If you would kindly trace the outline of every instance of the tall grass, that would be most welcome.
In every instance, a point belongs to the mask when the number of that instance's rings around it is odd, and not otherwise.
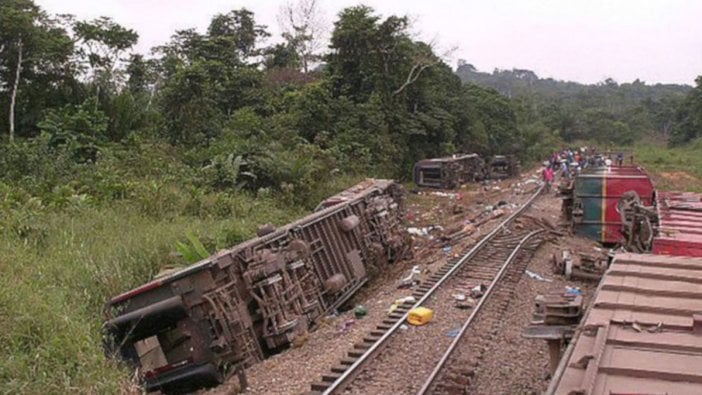
[[[644,143],[637,144],[634,148],[637,162],[643,165],[653,177],[657,187],[663,189],[702,192],[702,138],[683,146],[671,148],[663,145]]]

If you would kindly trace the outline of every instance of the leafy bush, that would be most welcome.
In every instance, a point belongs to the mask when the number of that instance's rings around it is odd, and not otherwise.
[[[93,98],[87,100],[78,106],[67,105],[59,110],[49,109],[43,120],[37,125],[48,140],[48,145],[53,148],[62,148],[68,151],[78,162],[93,161],[97,160],[98,142],[106,138],[106,133],[108,125],[108,117],[97,107],[97,100]]]

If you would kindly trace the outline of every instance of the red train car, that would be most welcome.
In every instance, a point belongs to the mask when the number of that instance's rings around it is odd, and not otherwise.
[[[624,242],[624,236],[622,232],[622,215],[618,208],[620,198],[630,191],[636,192],[645,206],[652,206],[654,197],[654,188],[649,176],[641,167],[633,166],[621,166],[623,167],[600,168],[589,169],[578,175],[575,180],[573,194],[573,223],[575,232],[581,235],[606,244],[618,244]]]
[[[702,257],[702,194],[679,192],[658,192],[657,204],[658,222],[657,234],[652,241],[652,250],[653,254],[668,255]]]

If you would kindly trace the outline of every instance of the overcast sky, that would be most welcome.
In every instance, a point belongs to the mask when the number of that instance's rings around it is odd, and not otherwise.
[[[408,15],[414,20],[413,31],[426,40],[436,39],[442,48],[459,47],[448,61],[454,66],[458,58],[463,58],[481,70],[524,68],[533,70],[542,77],[593,83],[610,77],[622,83],[639,78],[647,83],[664,82],[693,84],[696,76],[702,74],[702,1],[696,0],[453,0],[319,0],[330,26],[339,11],[345,7],[361,3],[372,6],[382,15]],[[83,19],[105,15],[138,32],[141,37],[136,51],[147,53],[151,47],[165,43],[176,29],[195,27],[204,32],[212,15],[243,7],[254,11],[258,23],[268,25],[270,32],[277,36],[279,31],[276,17],[283,1],[265,0],[35,0],[50,13],[72,13]]]

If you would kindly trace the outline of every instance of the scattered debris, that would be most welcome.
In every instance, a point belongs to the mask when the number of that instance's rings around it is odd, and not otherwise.
[[[431,237],[429,233],[436,232],[440,232],[444,230],[443,226],[435,225],[420,228],[416,227],[411,227],[407,228],[407,232],[412,235],[416,236],[425,237]]]
[[[348,332],[349,328],[355,323],[355,320],[351,319],[349,320],[347,320],[342,323],[337,332],[340,333],[344,333]]]
[[[387,315],[391,315],[396,309],[397,311],[398,305],[394,303],[390,306],[390,307],[387,312]]]
[[[456,308],[463,309],[469,309],[474,307],[475,305],[475,299],[466,297],[465,295],[460,295],[464,298],[460,299],[455,297],[459,295],[457,295],[454,295],[454,305]]]
[[[406,297],[395,300],[388,310],[387,314],[390,315],[401,305],[407,303],[416,303],[416,298],[412,296],[407,296],[409,297]]]
[[[413,296],[406,296],[408,297],[401,298],[396,300],[395,303],[396,304],[412,303],[416,303],[417,299]]]
[[[412,235],[420,236],[424,236],[428,234],[429,233],[425,233],[422,229],[414,227],[409,227],[408,229],[407,227],[407,232]]]
[[[566,291],[565,290],[566,294],[573,295],[582,295],[582,292],[580,288],[576,287],[567,286],[565,287]]]
[[[559,325],[577,325],[583,313],[583,299],[581,294],[575,294],[567,292],[560,294],[554,294],[538,295],[535,299],[536,310],[532,324]]]
[[[464,238],[473,234],[478,228],[468,220],[463,224],[459,224],[450,228],[447,228],[445,234],[441,239],[450,243],[453,244]]]
[[[487,286],[486,286],[482,283],[478,285],[471,289],[470,294],[471,297],[476,299],[482,297],[487,290]]]
[[[452,199],[460,200],[461,199],[461,195],[457,193],[451,193],[438,191],[434,191],[429,193],[429,195],[442,197],[446,197]]]
[[[410,287],[415,285],[419,282],[419,278],[421,273],[421,270],[419,265],[415,265],[411,270],[409,275],[401,280],[399,287],[399,288],[406,287]]]
[[[367,315],[368,313],[368,311],[366,307],[362,305],[357,305],[354,309],[354,314],[357,319],[359,319]]]
[[[565,275],[566,279],[599,280],[606,271],[610,260],[608,255],[598,248],[599,256],[592,255],[584,253],[578,253],[574,254],[569,250],[562,250],[560,260],[554,253],[553,258],[553,272],[556,274]]]
[[[427,324],[433,317],[433,310],[423,307],[418,307],[411,310],[408,315],[407,321],[412,325],[419,326]]]
[[[534,279],[538,281],[552,282],[554,280],[545,278],[539,274],[528,270],[526,270],[525,273],[532,279]]]
[[[526,338],[546,340],[549,348],[550,364],[551,372],[555,372],[561,357],[561,345],[563,341],[569,341],[573,337],[576,328],[583,314],[583,295],[566,292],[562,294],[554,294],[538,295],[535,299],[536,308],[531,323],[522,331],[522,336]]]

